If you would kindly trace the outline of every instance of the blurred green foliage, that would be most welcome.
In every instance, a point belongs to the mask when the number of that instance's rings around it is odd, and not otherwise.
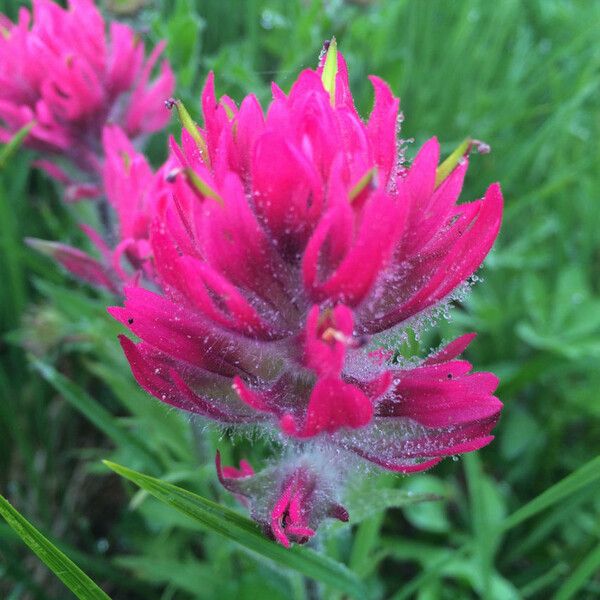
[[[438,327],[437,335],[419,339],[422,352],[462,331],[479,332],[468,353],[477,369],[498,372],[505,409],[494,443],[479,453],[446,462],[428,474],[403,478],[385,474],[352,486],[347,500],[356,525],[332,525],[320,533],[316,549],[350,567],[363,581],[371,598],[587,598],[600,597],[600,501],[594,459],[600,452],[600,213],[597,202],[600,185],[600,3],[581,0],[460,0],[382,0],[362,3],[337,0],[173,0],[137,2],[114,0],[103,8],[144,32],[148,42],[168,38],[168,55],[178,75],[178,94],[199,121],[199,92],[208,70],[215,69],[217,90],[238,100],[251,91],[267,102],[271,80],[288,89],[300,68],[314,66],[323,40],[334,34],[350,66],[352,88],[362,114],[367,115],[373,98],[366,74],[383,76],[400,97],[405,117],[401,133],[411,156],[422,141],[437,134],[448,153],[468,134],[491,144],[493,153],[472,158],[464,197],[481,196],[489,182],[500,180],[507,201],[501,238],[479,275],[483,279]],[[201,528],[108,472],[99,460],[106,457],[235,508],[235,503],[217,484],[212,463],[217,445],[228,464],[245,454],[259,464],[271,450],[205,426],[154,402],[135,384],[115,341],[118,326],[106,315],[105,306],[115,301],[73,281],[21,242],[26,235],[86,245],[75,224],[95,219],[90,206],[62,204],[58,187],[30,168],[32,155],[23,150],[0,171],[0,491],[115,599],[303,599],[343,597]],[[65,598],[65,591],[25,552],[10,529],[0,523],[0,596],[12,600]],[[405,506],[406,492],[435,494],[443,500]],[[157,163],[165,156],[165,134],[153,138],[150,152]],[[0,0],[0,9],[14,18],[19,2]]]

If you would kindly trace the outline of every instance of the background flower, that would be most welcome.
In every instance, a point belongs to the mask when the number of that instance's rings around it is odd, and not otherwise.
[[[83,171],[97,173],[101,168],[102,159],[101,146],[102,130],[106,123],[118,123],[129,137],[136,138],[162,128],[168,119],[162,102],[171,95],[174,85],[174,76],[167,61],[162,62],[159,75],[152,81],[151,74],[164,48],[164,43],[158,44],[146,60],[143,42],[130,26],[114,22],[108,27],[92,0],[70,0],[67,10],[50,0],[34,0],[32,12],[22,7],[16,24],[0,14],[0,141],[6,142],[20,128],[31,122],[35,123],[26,140],[26,144],[46,154],[63,156]],[[57,175],[56,169],[50,168],[50,174]]]

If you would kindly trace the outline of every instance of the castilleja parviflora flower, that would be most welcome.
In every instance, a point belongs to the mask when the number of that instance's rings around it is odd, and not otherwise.
[[[498,380],[492,373],[471,373],[471,364],[457,358],[474,336],[460,337],[418,364],[395,364],[376,351],[378,335],[403,329],[416,317],[435,309],[475,272],[492,246],[500,226],[503,203],[499,185],[491,185],[481,200],[457,204],[467,166],[467,157],[439,167],[439,143],[429,139],[408,168],[399,159],[397,124],[399,103],[383,80],[371,76],[376,99],[369,119],[364,123],[354,107],[344,60],[332,43],[317,70],[303,70],[287,95],[273,84],[273,99],[265,114],[254,96],[247,96],[238,108],[228,96],[216,100],[212,73],[202,92],[203,128],[194,125],[182,105],[174,101],[184,124],[181,146],[171,143],[178,165],[170,175],[174,194],[158,203],[149,236],[154,268],[163,293],[129,286],[124,307],[112,307],[109,312],[142,340],[136,343],[123,335],[121,343],[138,383],[163,402],[229,426],[249,424],[279,439],[286,449],[284,458],[257,475],[246,462],[238,469],[217,464],[220,481],[247,504],[254,518],[282,545],[308,540],[324,517],[349,518],[339,501],[340,483],[358,460],[395,472],[408,473],[428,469],[446,456],[475,450],[489,443],[502,405],[493,394]]]
[[[131,139],[163,128],[168,118],[162,102],[174,89],[174,76],[167,61],[162,62],[159,75],[151,82],[151,75],[165,44],[158,44],[146,60],[143,42],[131,28],[123,24],[112,22],[107,33],[105,22],[92,0],[69,0],[67,10],[50,0],[32,0],[32,14],[25,8],[20,8],[18,21],[14,23],[0,13],[0,142],[7,142],[22,126],[33,125],[25,141],[27,145],[53,157],[62,156],[84,172],[96,174],[101,171],[102,157],[101,143],[103,126],[108,123],[119,124]],[[66,183],[69,177],[52,162],[41,162],[51,175]],[[76,186],[74,196],[94,195],[98,191],[92,186]]]

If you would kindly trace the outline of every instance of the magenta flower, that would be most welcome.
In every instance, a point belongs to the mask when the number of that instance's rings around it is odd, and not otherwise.
[[[150,222],[158,205],[171,195],[171,186],[167,181],[167,176],[173,165],[169,160],[157,172],[153,172],[144,155],[136,151],[131,142],[117,125],[106,126],[102,135],[104,160],[102,171],[102,186],[108,202],[116,216],[116,232],[118,240],[113,247],[109,246],[98,232],[88,226],[81,226],[101,257],[96,259],[76,248],[60,243],[28,238],[27,244],[52,257],[76,277],[98,287],[106,289],[116,294],[120,293],[124,285],[133,283],[143,277],[148,281],[153,281],[154,275],[151,258],[152,252],[150,245]]]
[[[179,166],[174,183],[174,200],[161,202],[150,235],[154,266],[163,294],[128,287],[124,308],[112,307],[109,312],[142,340],[137,344],[122,336],[121,342],[135,377],[144,389],[168,404],[226,424],[255,425],[295,449],[292,464],[310,463],[312,467],[289,467],[289,461],[269,468],[277,474],[277,492],[267,494],[263,485],[240,486],[242,482],[260,481],[261,474],[219,475],[225,487],[248,499],[253,516],[280,542],[306,540],[336,501],[333,481],[344,477],[340,464],[362,459],[389,470],[405,473],[427,469],[449,455],[474,450],[488,444],[502,405],[493,395],[498,380],[490,373],[470,373],[470,363],[456,359],[473,337],[464,335],[421,363],[393,364],[377,347],[379,334],[393,335],[451,296],[478,268],[494,242],[501,222],[502,198],[498,184],[490,186],[483,199],[457,204],[467,166],[466,155],[445,178],[438,168],[440,146],[435,138],[425,144],[409,168],[402,163],[397,138],[398,101],[384,82],[372,76],[376,99],[369,121],[363,122],[354,108],[344,60],[331,48],[318,71],[303,70],[287,96],[274,85],[273,100],[265,115],[254,95],[246,98],[239,108],[226,96],[217,101],[211,74],[202,95],[203,129],[185,123],[181,147],[172,144]]]
[[[143,44],[132,29],[122,24],[112,22],[107,35],[105,22],[91,0],[70,0],[67,11],[50,0],[33,0],[33,15],[25,8],[20,9],[18,22],[14,24],[4,15],[0,15],[0,141],[6,142],[19,128],[33,121],[35,125],[25,141],[28,145],[43,152],[63,155],[85,172],[99,171],[102,129],[106,123],[118,123],[131,138],[155,131],[164,126],[168,118],[162,102],[171,95],[174,85],[174,77],[167,61],[163,61],[157,78],[151,82],[151,73],[165,45],[157,45],[146,60]],[[50,167],[51,174],[61,176]]]

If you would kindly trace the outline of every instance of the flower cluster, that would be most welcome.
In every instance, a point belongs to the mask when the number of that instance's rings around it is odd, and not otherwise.
[[[66,198],[106,196],[99,203],[107,239],[85,224],[83,229],[100,254],[100,261],[64,243],[28,240],[31,245],[51,255],[76,276],[119,295],[124,291],[125,305],[109,311],[141,340],[137,343],[122,335],[121,343],[138,383],[163,402],[230,426],[253,426],[285,447],[283,456],[259,473],[243,460],[239,469],[222,466],[217,455],[217,473],[221,482],[248,508],[265,532],[283,545],[311,539],[324,517],[349,520],[341,503],[342,485],[353,465],[361,462],[404,474],[430,468],[445,457],[485,446],[491,439],[502,405],[494,395],[498,380],[491,373],[472,373],[470,363],[459,359],[473,335],[460,337],[420,362],[393,362],[392,356],[378,346],[382,335],[398,337],[405,326],[444,303],[479,267],[499,232],[503,197],[497,184],[488,187],[483,199],[457,204],[468,165],[468,149],[439,165],[440,148],[435,138],[425,143],[410,166],[405,165],[397,136],[399,102],[382,80],[372,76],[374,108],[365,123],[356,111],[348,83],[347,67],[334,42],[323,55],[319,69],[302,71],[288,95],[273,84],[273,100],[265,112],[252,94],[238,106],[230,97],[217,98],[211,73],[201,94],[204,127],[198,127],[178,100],[167,100],[167,107],[177,109],[183,125],[181,145],[171,139],[171,157],[156,173],[131,141],[162,127],[169,117],[163,102],[173,93],[174,77],[166,60],[153,81],[150,79],[164,44],[157,45],[146,60],[143,44],[128,26],[112,23],[109,30],[92,0],[69,0],[68,10],[49,0],[34,0],[32,13],[21,8],[16,25],[0,14],[0,142],[29,125],[26,143],[47,156],[37,164],[66,186]],[[81,184],[54,162],[59,155],[90,180]]]
[[[184,111],[181,146],[172,141],[174,168],[169,175],[173,191],[156,198],[147,251],[162,294],[132,285],[125,290],[125,305],[109,311],[141,340],[137,343],[122,335],[122,345],[138,384],[165,403],[228,425],[251,425],[287,445],[286,458],[256,475],[246,462],[239,471],[217,464],[221,482],[251,507],[252,514],[276,540],[286,545],[307,540],[324,517],[348,518],[338,501],[339,483],[351,461],[363,461],[404,474],[429,468],[446,456],[477,449],[488,443],[502,406],[494,394],[498,379],[490,373],[472,373],[470,363],[457,358],[473,337],[464,335],[418,364],[394,363],[376,349],[377,335],[401,330],[416,317],[433,310],[473,274],[491,248],[500,227],[503,199],[498,184],[490,186],[481,200],[457,204],[468,163],[466,156],[448,168],[438,169],[440,146],[434,137],[423,146],[409,168],[401,162],[397,136],[399,102],[381,79],[371,77],[376,99],[370,117],[365,123],[354,108],[345,61],[332,43],[317,70],[303,70],[287,95],[274,84],[272,101],[265,113],[254,96],[247,96],[239,107],[228,97],[216,98],[212,73],[202,92],[203,128],[194,125]]]
[[[131,139],[164,127],[168,117],[162,103],[173,91],[174,77],[168,63],[164,60],[157,78],[151,81],[151,74],[163,49],[163,43],[157,45],[146,60],[142,42],[132,29],[123,24],[112,23],[107,35],[105,22],[91,0],[70,0],[66,10],[50,0],[34,0],[32,13],[21,7],[17,24],[0,14],[0,141],[5,142],[20,128],[32,122],[33,126],[26,140],[28,145],[45,153],[63,156],[84,172],[97,173],[101,170],[102,156],[101,142],[103,126],[108,123],[119,124]],[[63,180],[67,177],[54,164],[42,163],[52,175]],[[83,196],[87,191],[79,189]]]

